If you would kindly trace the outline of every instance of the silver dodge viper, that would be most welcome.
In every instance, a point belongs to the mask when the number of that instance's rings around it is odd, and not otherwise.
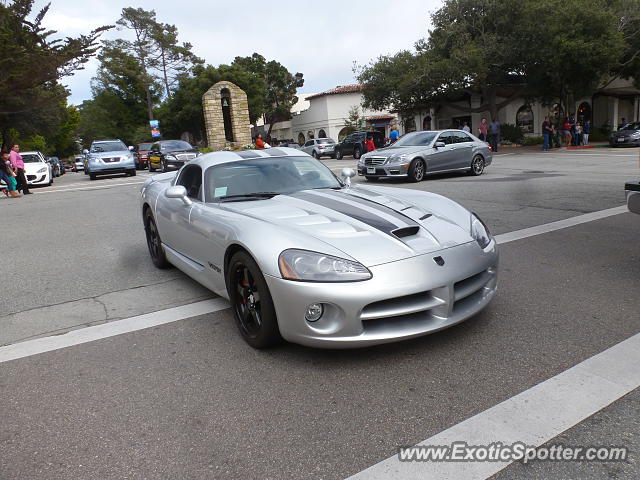
[[[141,187],[141,209],[150,257],[157,268],[176,267],[220,296],[228,298],[242,336],[252,347],[265,348],[283,339],[308,346],[338,348],[360,347],[416,337],[455,325],[481,311],[496,294],[498,255],[495,242],[485,224],[477,216],[446,197],[417,190],[377,186],[350,186],[354,170],[344,169],[341,179],[319,161],[292,148],[272,148],[264,150],[208,153],[189,162],[177,172],[154,175]]]

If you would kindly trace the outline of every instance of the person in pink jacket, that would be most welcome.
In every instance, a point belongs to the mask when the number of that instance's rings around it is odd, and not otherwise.
[[[12,169],[16,172],[17,188],[18,192],[22,191],[24,195],[30,194],[24,168],[24,163],[22,158],[19,152],[20,148],[18,144],[14,144],[10,153],[10,161]]]

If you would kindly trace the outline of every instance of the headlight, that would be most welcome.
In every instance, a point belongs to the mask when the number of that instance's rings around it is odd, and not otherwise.
[[[43,173],[47,171],[48,169],[47,167],[43,167],[39,169],[37,173]]]
[[[175,156],[173,155],[165,155],[165,159],[170,160],[177,160]]]
[[[280,255],[278,262],[282,277],[289,280],[320,282],[347,282],[367,280],[372,277],[371,272],[365,267],[357,262],[315,252],[293,249],[283,251]]]
[[[402,154],[400,155],[394,155],[390,157],[387,161],[387,163],[395,164],[396,163],[403,163],[407,160],[408,156],[407,154]]]
[[[471,217],[471,222],[470,231],[471,235],[477,242],[482,249],[486,248],[491,242],[492,237],[487,227],[482,220],[474,214],[472,212]]]
[[[89,161],[99,162],[102,160],[99,158],[90,158]]]

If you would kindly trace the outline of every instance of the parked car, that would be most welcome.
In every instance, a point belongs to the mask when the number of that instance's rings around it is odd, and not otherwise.
[[[336,158],[339,159],[346,155],[353,155],[354,159],[359,159],[361,155],[367,152],[365,142],[369,136],[373,137],[374,145],[378,148],[384,147],[385,138],[383,132],[371,130],[372,131],[356,131],[346,137],[340,142],[335,145],[334,149]]]
[[[640,214],[640,182],[628,182],[625,186],[626,197],[629,210],[630,211],[637,214]]]
[[[492,163],[492,154],[487,143],[470,134],[460,130],[443,130],[441,131],[422,131],[406,134],[391,146],[365,154],[359,160],[357,164],[358,174],[369,180],[375,180],[382,177],[405,177],[414,182],[421,181],[427,174],[457,171],[466,171],[474,175],[481,175],[486,167]]]
[[[44,155],[38,151],[31,151],[27,152],[20,152],[25,165],[25,173],[28,184],[33,186],[50,185],[53,183],[53,170],[51,165],[45,159]]]
[[[81,170],[84,170],[84,156],[76,156],[74,160],[74,164],[75,168],[74,171],[77,172]]]
[[[341,181],[321,162],[294,149],[277,148],[250,155],[246,152],[215,152],[196,158],[177,173],[158,174],[146,180],[141,190],[141,211],[151,260],[159,269],[174,265],[222,297],[228,298],[242,337],[254,348],[268,347],[283,338],[291,342],[320,347],[345,348],[365,346],[411,338],[441,330],[470,318],[487,306],[496,293],[498,254],[495,241],[481,219],[455,202],[439,195],[412,189],[349,185],[355,171],[345,168]]]
[[[173,169],[179,169],[187,162],[195,158],[199,155],[198,149],[187,142],[182,140],[164,140],[153,143],[148,155],[149,163],[149,171],[153,172],[157,169],[161,169],[162,173]]]
[[[141,169],[148,169],[148,154],[154,142],[146,142],[144,143],[138,143],[136,150],[136,168],[140,170]]]
[[[330,156],[331,158],[335,158],[335,153],[334,151],[335,143],[332,139],[328,138],[319,138],[317,139],[311,139],[306,142],[301,149],[304,152],[311,155],[315,158],[320,158],[323,156]]]
[[[285,147],[299,149],[301,148],[300,145],[292,140],[286,140],[278,143],[277,147]]]
[[[133,147],[127,147],[120,139],[113,139],[111,140],[99,140],[93,141],[89,151],[85,150],[85,172],[89,175],[91,180],[95,180],[98,175],[111,175],[119,173],[123,173],[129,176],[136,176],[136,171]]]
[[[640,146],[640,122],[632,122],[626,124],[616,131],[611,133],[609,143],[611,147],[624,146]]]
[[[46,159],[49,164],[51,165],[52,169],[52,173],[54,177],[58,177],[64,174],[64,170],[58,157],[47,157]]]

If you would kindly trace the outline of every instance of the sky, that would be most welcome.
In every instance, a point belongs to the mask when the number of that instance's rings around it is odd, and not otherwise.
[[[77,36],[99,26],[115,24],[123,7],[132,7],[155,11],[159,22],[177,25],[179,41],[192,43],[195,54],[204,59],[206,64],[217,65],[231,62],[235,56],[249,56],[256,51],[267,59],[281,62],[291,73],[300,72],[304,74],[305,83],[297,93],[316,93],[343,85],[356,83],[353,71],[354,62],[362,66],[382,55],[393,54],[403,49],[411,49],[416,41],[427,36],[430,25],[430,14],[442,6],[442,0],[407,0],[391,1],[369,0],[327,0],[311,3],[296,1],[253,2],[241,0],[230,1],[208,0],[143,0],[133,3],[116,0],[51,0],[51,6],[44,22],[45,27],[58,31],[57,36]],[[98,62],[94,58],[83,70],[62,81],[71,91],[69,103],[78,104],[91,97],[90,82],[96,71]],[[114,29],[104,34],[103,39],[124,38],[128,33]],[[37,0],[34,11],[45,5],[45,1]]]

